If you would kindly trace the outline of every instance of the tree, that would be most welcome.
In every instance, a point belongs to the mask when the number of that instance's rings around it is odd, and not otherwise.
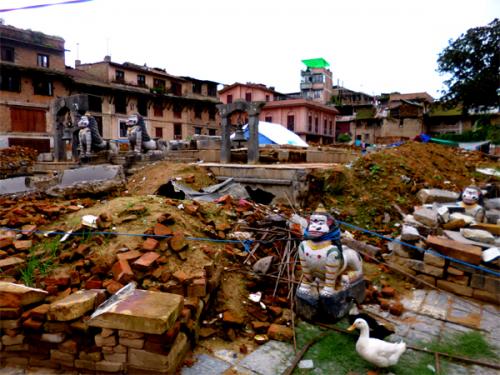
[[[479,110],[491,107],[496,107],[500,105],[500,25],[499,19],[495,19],[486,26],[472,28],[455,40],[450,40],[448,46],[438,55],[438,73],[452,75],[449,79],[444,82],[448,89],[444,94],[442,100],[453,105],[462,104],[465,113],[471,107]]]

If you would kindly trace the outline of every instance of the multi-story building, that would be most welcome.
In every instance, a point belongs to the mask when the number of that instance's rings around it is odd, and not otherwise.
[[[179,77],[168,74],[164,69],[147,67],[126,62],[122,64],[111,61],[110,56],[106,56],[102,62],[83,64],[77,61],[75,65],[75,70],[87,73],[97,85],[104,83],[102,106],[101,113],[93,114],[102,118],[103,134],[105,138],[126,138],[126,118],[133,113],[138,113],[144,117],[152,136],[165,139],[185,139],[195,134],[217,135],[219,128],[217,118],[217,82],[207,81],[186,77]],[[76,84],[82,84],[83,77],[75,77]],[[81,93],[86,89],[80,88]]]
[[[260,113],[259,120],[269,122],[277,123],[294,132],[307,142],[322,144],[332,144],[335,137],[335,128],[336,116],[338,112],[334,107],[325,105],[319,102],[302,98],[290,98],[285,94],[278,93],[271,87],[267,87],[262,84],[249,83],[245,84],[239,83],[235,83],[225,87],[219,91],[220,100],[224,103],[227,104],[237,100],[254,101],[264,101],[266,102]]]
[[[62,38],[0,24],[0,148],[15,145],[31,146],[42,152],[49,152],[51,139],[49,135],[52,130],[52,116],[49,110],[51,101],[58,96],[64,96],[68,94],[67,88],[71,81],[65,72],[64,43]]]
[[[301,60],[306,65],[306,69],[301,72],[301,77],[300,90],[302,98],[310,99],[323,104],[329,103],[332,97],[333,92],[332,87],[332,72],[328,69],[329,64],[324,58],[314,58],[316,59]]]
[[[35,148],[42,152],[49,152],[53,144],[52,139],[54,115],[51,111],[51,103],[55,98],[76,94],[91,94],[90,111],[97,119],[102,134],[105,138],[118,139],[126,137],[125,121],[129,115],[138,112],[145,118],[151,136],[166,139],[185,139],[194,134],[217,135],[219,127],[216,106],[217,102],[217,82],[170,75],[163,69],[125,63],[121,64],[113,62],[109,56],[97,63],[83,64],[77,61],[74,68],[65,66],[64,39],[29,30],[25,30],[0,24],[0,147],[23,145]]]

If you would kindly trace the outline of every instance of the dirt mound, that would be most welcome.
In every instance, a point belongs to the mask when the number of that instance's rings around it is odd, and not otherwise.
[[[473,184],[483,185],[495,178],[475,172],[477,167],[484,166],[495,167],[495,163],[481,153],[468,151],[435,144],[426,144],[414,142],[409,142],[399,147],[382,150],[357,159],[346,173],[345,181],[334,179],[330,182],[326,176],[323,199],[325,205],[340,211],[339,218],[366,228],[377,229],[381,231],[394,231],[388,226],[400,217],[397,206],[405,212],[410,212],[412,207],[419,203],[415,195],[421,188],[439,188],[458,192],[468,185]]]
[[[143,195],[154,194],[159,187],[173,178],[182,178],[182,183],[196,190],[217,183],[214,177],[208,174],[206,170],[198,166],[179,163],[174,163],[167,161],[160,161],[147,166],[136,173],[129,179],[128,188],[130,194],[135,195]]]

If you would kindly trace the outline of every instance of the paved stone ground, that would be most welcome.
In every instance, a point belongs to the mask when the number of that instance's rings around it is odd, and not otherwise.
[[[485,338],[495,349],[496,354],[500,357],[500,310],[495,306],[464,298],[439,291],[418,289],[414,291],[401,301],[405,307],[405,311],[401,317],[396,317],[381,309],[378,305],[365,306],[365,309],[383,317],[395,325],[396,333],[390,337],[390,341],[397,341],[402,340],[411,345],[422,347],[423,343],[435,340],[439,341],[448,335],[476,330],[481,332]],[[483,374],[499,374],[496,370],[476,365],[472,366],[457,362],[449,366],[450,374],[478,375]]]
[[[367,310],[383,317],[395,325],[397,331],[389,341],[403,340],[408,344],[418,346],[433,340],[439,340],[449,334],[474,330],[479,330],[490,344],[496,348],[496,353],[500,357],[500,310],[495,306],[481,303],[433,290],[419,290],[414,291],[401,301],[406,310],[401,317],[396,317],[380,309],[378,305],[364,306]],[[192,367],[186,367],[181,370],[181,375],[221,375],[225,374],[252,375],[277,375],[282,373],[290,364],[294,356],[293,348],[290,344],[274,341],[270,341],[253,352],[241,359],[233,352],[226,350],[216,351],[213,355],[199,354],[195,363]],[[490,368],[474,365],[468,365],[458,362],[452,362],[448,367],[448,373],[455,375],[495,375],[499,373],[495,370]],[[62,374],[56,370],[44,369],[30,369],[4,368],[0,370],[0,375]],[[310,374],[322,374],[318,369],[312,369]]]

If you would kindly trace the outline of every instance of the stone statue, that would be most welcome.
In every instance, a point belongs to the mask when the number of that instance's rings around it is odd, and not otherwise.
[[[485,218],[485,210],[483,206],[483,196],[482,192],[480,188],[476,186],[467,186],[463,191],[460,198],[459,206],[465,209],[465,214],[473,217],[478,222],[483,222]]]
[[[296,293],[298,311],[307,319],[311,319],[316,315],[323,313],[332,316],[336,319],[341,317],[347,313],[354,299],[361,303],[364,297],[364,284],[361,258],[357,252],[341,244],[340,239],[340,230],[334,218],[323,210],[318,210],[310,216],[308,226],[304,235],[306,239],[299,244],[299,254],[303,277]]]
[[[161,148],[161,142],[157,142],[150,137],[147,130],[143,117],[139,114],[134,114],[128,118],[127,122],[128,132],[128,136],[130,151],[137,155],[141,155],[143,152],[143,150],[156,150]]]
[[[80,149],[80,157],[89,157],[93,156],[93,152],[98,151],[105,150],[107,147],[107,142],[103,140],[100,134],[98,129],[97,122],[93,116],[87,114],[82,116],[78,122],[78,126],[79,130],[78,136]]]

